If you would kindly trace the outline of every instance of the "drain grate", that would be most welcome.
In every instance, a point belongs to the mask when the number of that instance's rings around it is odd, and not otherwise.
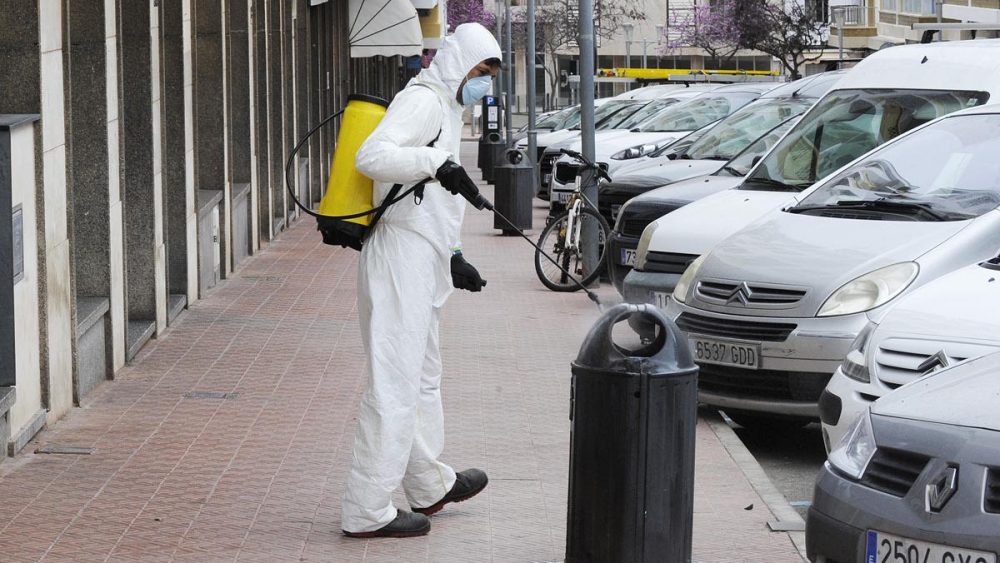
[[[184,395],[185,398],[200,399],[213,399],[224,400],[235,399],[239,396],[239,392],[224,392],[202,391],[191,392]]]
[[[77,455],[91,455],[95,453],[95,448],[87,447],[52,445],[48,445],[36,449],[34,453],[39,454]]]

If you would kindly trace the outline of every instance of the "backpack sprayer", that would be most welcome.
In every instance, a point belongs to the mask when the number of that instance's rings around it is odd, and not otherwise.
[[[317,229],[321,232],[324,243],[336,246],[349,247],[360,251],[364,241],[387,209],[415,192],[419,193],[430,178],[417,183],[404,191],[402,184],[395,184],[378,207],[373,204],[373,181],[355,169],[355,155],[383,118],[389,105],[388,101],[374,96],[351,94],[345,108],[327,117],[309,131],[290,152],[285,167],[285,184],[291,199],[301,210],[317,219]],[[342,117],[326,191],[317,211],[313,211],[299,200],[293,189],[292,166],[296,155],[316,132],[335,119]],[[540,248],[503,214],[499,213],[485,197],[479,195],[480,200],[473,203],[476,208],[489,210],[507,224],[575,283],[601,308],[599,297]]]

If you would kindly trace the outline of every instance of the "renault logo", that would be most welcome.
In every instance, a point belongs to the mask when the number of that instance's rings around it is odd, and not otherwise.
[[[745,281],[732,290],[727,298],[726,304],[740,303],[743,306],[747,306],[753,294],[753,292]]]
[[[938,369],[945,368],[951,364],[951,360],[942,349],[920,364],[917,368],[918,371],[926,375]]]
[[[925,496],[925,510],[930,513],[936,513],[940,512],[948,501],[950,500],[957,490],[958,467],[949,466],[942,471],[935,480],[926,485]]]

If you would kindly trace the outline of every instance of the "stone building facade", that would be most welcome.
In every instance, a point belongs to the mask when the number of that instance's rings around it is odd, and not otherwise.
[[[183,310],[230,277],[300,215],[285,190],[285,156],[310,127],[343,105],[351,92],[391,97],[413,71],[403,57],[350,58],[348,0],[0,0],[0,197],[11,205],[11,221],[0,220],[0,249],[0,276],[13,281],[0,286],[0,341],[0,457],[18,452],[43,426],[62,417],[100,383],[113,377],[151,339],[163,334]],[[319,201],[337,131],[335,126],[324,129],[293,167],[295,189],[303,202]]]

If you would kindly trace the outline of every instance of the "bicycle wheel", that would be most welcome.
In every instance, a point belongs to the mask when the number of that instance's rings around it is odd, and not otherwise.
[[[598,233],[598,260],[593,271],[585,272],[582,253],[578,250],[570,250],[566,245],[568,213],[564,213],[550,222],[541,233],[538,242],[539,247],[584,285],[591,283],[600,275],[604,268],[607,243],[610,233],[610,228],[604,218],[597,212],[589,208],[583,208],[578,218],[581,228],[588,224],[594,225]],[[575,291],[581,288],[566,273],[561,270],[540,252],[535,250],[535,269],[540,281],[550,290],[564,292]]]

